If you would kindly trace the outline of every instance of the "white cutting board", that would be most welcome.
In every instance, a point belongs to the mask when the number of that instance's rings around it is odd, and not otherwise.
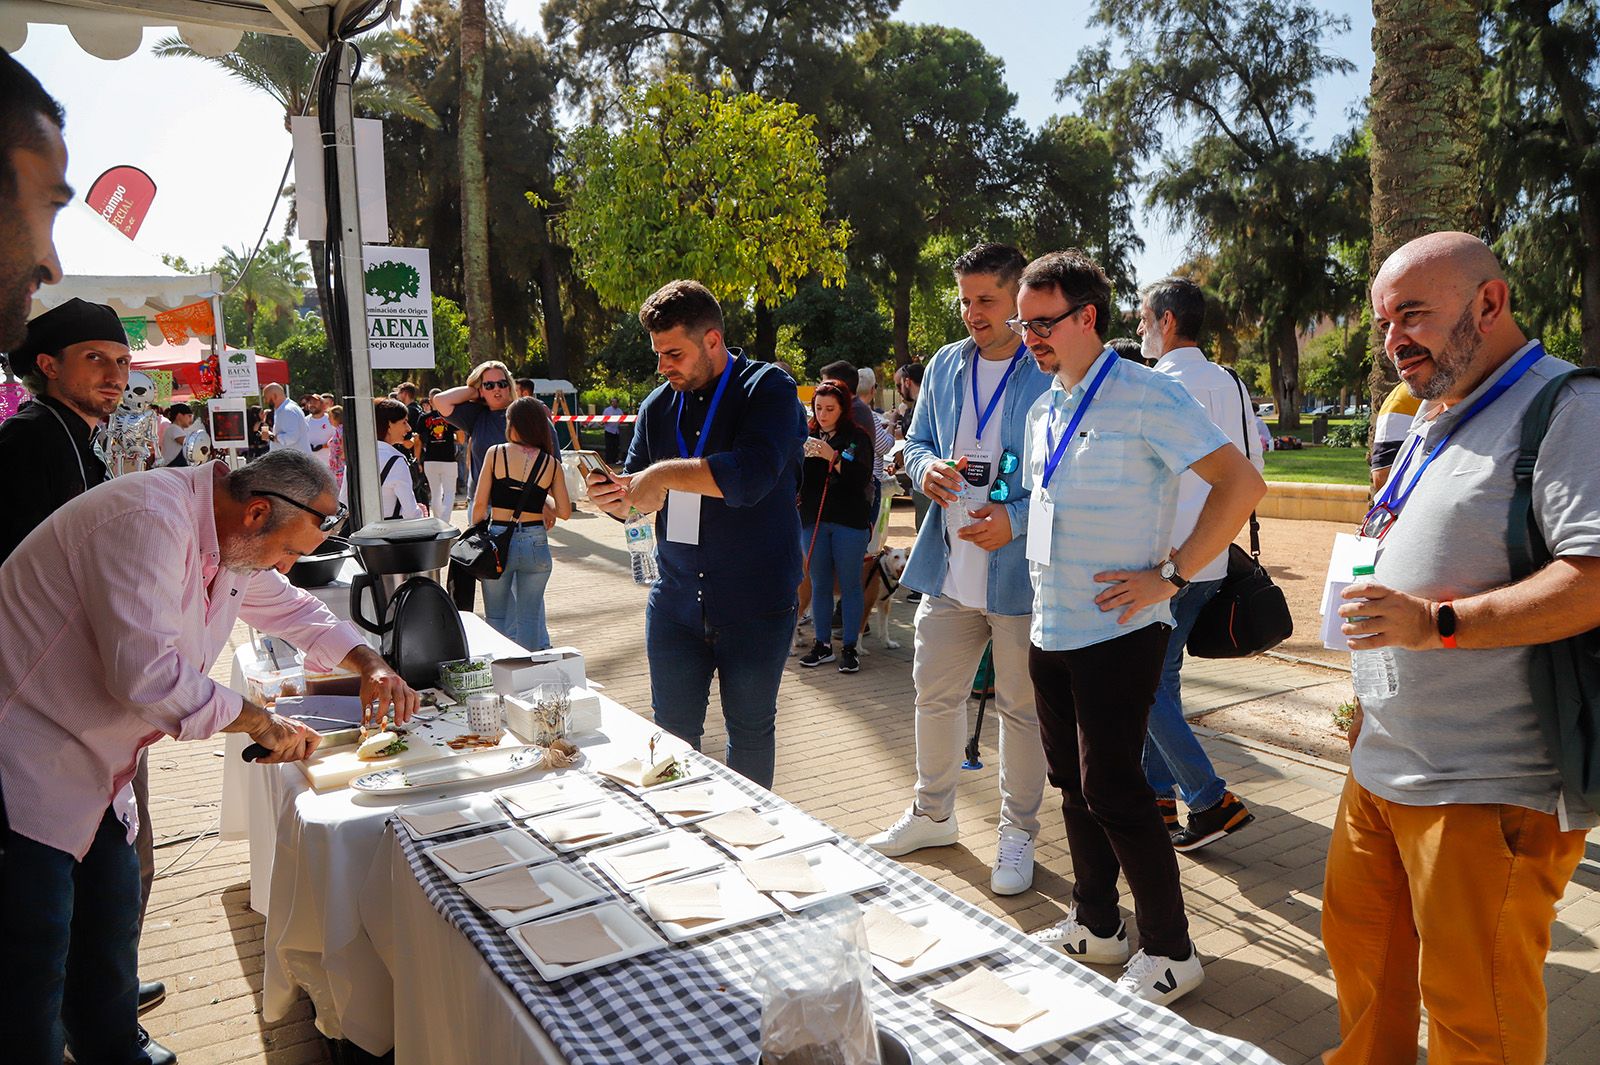
[[[323,791],[347,786],[354,779],[367,773],[471,753],[472,749],[454,750],[441,741],[431,741],[412,733],[408,738],[408,748],[399,754],[375,761],[362,761],[356,757],[356,746],[347,746],[315,754],[309,759],[298,764],[314,790]],[[500,747],[520,747],[526,745],[508,731],[502,737]]]

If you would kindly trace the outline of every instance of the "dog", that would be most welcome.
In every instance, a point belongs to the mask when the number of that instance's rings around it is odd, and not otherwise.
[[[861,578],[863,589],[863,636],[875,607],[879,615],[878,627],[886,650],[900,649],[901,645],[890,635],[889,624],[894,594],[899,590],[899,582],[908,561],[908,549],[895,547],[883,547],[878,553],[866,557],[863,562]],[[808,646],[812,638],[802,632],[801,625],[797,623],[791,655]],[[802,612],[809,603],[809,580],[802,582],[800,593]],[[813,618],[812,632],[827,631],[827,626],[819,630]],[[858,654],[867,654],[865,647],[858,644]]]

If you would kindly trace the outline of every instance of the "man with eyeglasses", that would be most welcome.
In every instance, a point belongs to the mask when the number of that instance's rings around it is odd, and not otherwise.
[[[991,889],[1001,895],[1015,895],[1030,888],[1046,769],[1034,699],[1027,672],[1028,635],[1032,598],[1024,549],[1029,509],[1018,460],[1025,439],[1027,411],[1050,384],[1005,322],[1016,312],[1017,282],[1027,261],[1013,246],[980,243],[956,260],[953,268],[969,339],[943,347],[927,364],[905,446],[905,464],[914,484],[936,505],[922,523],[901,583],[924,594],[915,619],[914,681],[917,784],[913,804],[893,826],[865,841],[882,854],[898,857],[922,848],[953,845],[960,837],[954,808],[967,728],[967,700],[986,647],[993,643],[999,738],[1001,810]],[[985,500],[969,513],[957,496],[964,483]]]
[[[1117,355],[1104,341],[1111,315],[1111,285],[1100,266],[1079,252],[1056,252],[1037,259],[1023,271],[1015,321],[1038,367],[1056,378],[1030,411],[1022,463],[1030,505],[1026,548],[1034,586],[1029,661],[1051,784],[1062,789],[1064,819],[1075,879],[1070,915],[1035,937],[1086,963],[1128,964],[1118,986],[1162,1006],[1200,986],[1204,972],[1188,931],[1176,857],[1141,764],[1146,728],[1174,621],[1169,602],[1209,559],[1225,550],[1266,490],[1261,476],[1178,381]],[[1189,536],[1173,549],[1180,475],[1191,469],[1212,488]],[[1118,874],[1125,874],[1134,899],[1141,949],[1133,955],[1118,907]]]
[[[282,576],[301,555],[314,552],[341,517],[331,473],[308,454],[282,449],[231,473],[223,463],[159,469],[113,481],[68,502],[35,530],[0,570],[0,779],[7,818],[0,875],[0,970],[6,991],[0,1010],[0,1040],[9,1061],[60,1062],[64,1039],[80,1062],[175,1060],[154,1044],[141,1051],[136,1017],[139,866],[132,843],[139,828],[130,784],[140,752],[163,737],[199,741],[220,732],[245,732],[270,752],[264,762],[297,762],[316,751],[316,732],[248,701],[209,678],[208,671],[239,619],[305,650],[309,668],[341,666],[361,674],[361,698],[371,714],[403,722],[416,710],[417,697],[352,627]]]

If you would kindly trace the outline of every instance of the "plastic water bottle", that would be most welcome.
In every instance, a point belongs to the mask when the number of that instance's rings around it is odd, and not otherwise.
[[[659,576],[653,518],[631,508],[625,524],[625,536],[631,564],[633,578],[636,584],[647,586],[653,585]]]
[[[1351,662],[1353,686],[1357,697],[1362,700],[1386,699],[1397,695],[1398,681],[1395,656],[1391,647],[1351,651]],[[1371,565],[1354,566],[1353,575],[1358,579],[1372,577],[1376,568]],[[1360,621],[1366,618],[1357,616],[1351,621]]]
[[[982,507],[985,502],[983,489],[967,480],[957,467],[956,461],[948,459],[946,463],[960,478],[960,489],[955,500],[950,505],[946,514],[955,516],[954,527],[958,529],[972,524],[977,520],[972,517],[971,511]]]

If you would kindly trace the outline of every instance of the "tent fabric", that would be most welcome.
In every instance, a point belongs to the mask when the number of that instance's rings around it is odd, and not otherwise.
[[[129,57],[141,46],[144,27],[175,27],[181,38],[201,54],[217,56],[235,49],[243,32],[250,31],[294,36],[312,51],[324,51],[328,40],[327,8],[339,4],[341,0],[5,0],[0,5],[0,46],[13,53],[25,43],[29,23],[65,25],[81,48],[100,59],[114,60]]]
[[[174,374],[174,401],[191,399],[199,378],[199,361],[210,352],[209,344],[196,338],[192,338],[183,345],[166,345],[133,353],[132,368],[136,370],[167,370]],[[255,360],[258,382],[262,387],[274,383],[289,387],[289,368],[286,362],[257,354]],[[238,349],[227,348],[224,357]]]
[[[39,287],[29,312],[31,318],[74,298],[111,305],[120,316],[154,318],[155,314],[206,298],[221,291],[221,279],[215,274],[183,275],[123,236],[83,202],[76,200],[58,214],[55,230],[58,251],[63,253],[63,282]],[[161,344],[160,330],[151,327],[147,342]]]

